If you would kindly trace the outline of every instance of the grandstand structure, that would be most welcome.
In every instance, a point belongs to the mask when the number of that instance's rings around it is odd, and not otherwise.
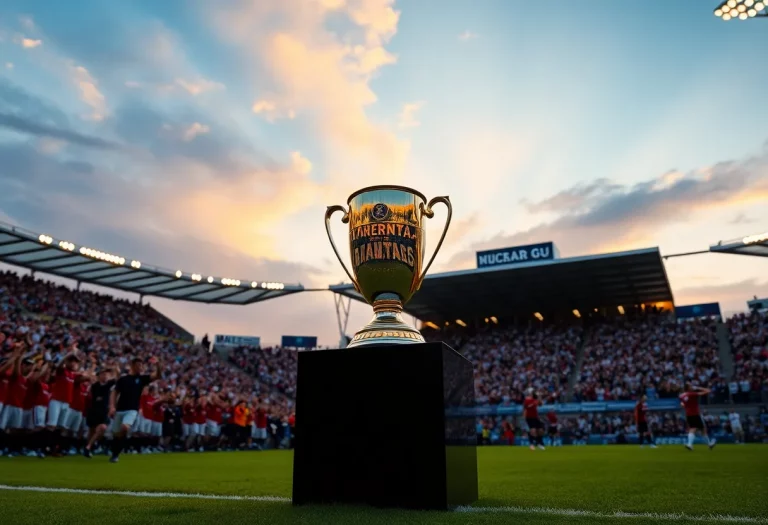
[[[488,319],[499,320],[572,317],[598,309],[653,305],[669,308],[674,307],[674,299],[659,248],[637,250],[596,255],[546,260],[434,274],[426,276],[420,290],[405,307],[405,311],[432,328],[454,323],[460,324],[481,323]],[[332,291],[348,298],[363,302],[363,298],[352,284],[342,284],[329,287]]]
[[[303,285],[259,280],[244,280],[228,277],[206,276],[181,270],[172,270],[145,264],[135,259],[130,260],[121,256],[28,230],[20,227],[0,222],[0,261],[12,265],[26,268],[34,272],[41,272],[75,280],[79,285],[83,282],[138,294],[142,298],[146,296],[154,296],[170,299],[215,304],[246,305],[304,291]]]

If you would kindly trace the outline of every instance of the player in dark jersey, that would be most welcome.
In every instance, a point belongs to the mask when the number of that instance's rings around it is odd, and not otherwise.
[[[152,375],[143,374],[145,364],[141,358],[136,357],[131,360],[130,373],[119,378],[111,392],[109,415],[113,419],[113,432],[112,455],[110,462],[116,463],[123,448],[126,435],[135,422],[139,412],[141,395],[145,386],[160,378],[162,367],[155,357],[151,358],[150,362],[156,364]]]
[[[523,414],[529,429],[529,435],[530,449],[535,451],[536,444],[540,450],[546,450],[543,443],[544,427],[538,415],[538,408],[542,403],[533,389],[529,387],[527,396],[524,400],[523,407]]]
[[[685,448],[692,452],[696,433],[700,432],[704,438],[708,443],[710,450],[714,448],[716,442],[715,438],[709,439],[707,428],[700,411],[699,401],[699,397],[709,394],[711,390],[699,387],[695,387],[690,383],[686,383],[685,390],[679,397],[681,404],[685,411],[686,418],[688,429],[688,440]]]
[[[635,408],[634,413],[639,439],[640,446],[644,447],[645,438],[647,438],[651,448],[656,448],[652,434],[647,421],[647,413],[648,409],[647,400],[647,396],[643,394],[637,402]]]
[[[85,457],[90,458],[92,455],[91,451],[95,443],[102,437],[106,430],[109,419],[109,402],[112,389],[116,383],[115,378],[120,374],[117,369],[112,370],[105,368],[98,370],[97,380],[91,385],[89,393],[89,405],[86,412],[86,424],[89,430],[88,440],[83,453]]]

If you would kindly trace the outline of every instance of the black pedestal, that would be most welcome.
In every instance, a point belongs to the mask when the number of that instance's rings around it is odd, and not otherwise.
[[[293,503],[297,505],[337,503],[420,509],[445,509],[474,502],[478,498],[475,424],[473,416],[466,411],[474,404],[472,364],[442,342],[305,352],[299,354],[298,367],[293,488]]]

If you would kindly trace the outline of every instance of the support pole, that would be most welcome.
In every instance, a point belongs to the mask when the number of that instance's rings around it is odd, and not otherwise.
[[[340,294],[334,294],[334,300],[337,319],[340,336],[339,348],[345,348],[347,345],[347,337],[346,333],[348,324],[349,314],[351,306],[351,298]]]

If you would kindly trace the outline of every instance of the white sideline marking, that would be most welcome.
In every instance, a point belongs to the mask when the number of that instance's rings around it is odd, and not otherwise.
[[[683,513],[646,513],[617,511],[613,512],[601,512],[585,510],[542,507],[521,507],[515,506],[481,507],[460,506],[455,509],[456,512],[471,513],[512,513],[523,514],[528,513],[572,517],[613,518],[646,519],[672,521],[706,521],[723,522],[768,524],[768,519],[752,517],[733,516],[720,514],[700,515],[690,515]]]
[[[454,511],[464,513],[497,513],[538,514],[555,516],[578,517],[646,519],[673,521],[713,521],[718,522],[768,524],[768,519],[751,517],[743,517],[718,514],[704,515],[689,515],[682,513],[639,513],[618,511],[614,512],[601,512],[585,510],[542,507],[521,507],[515,506],[479,507],[459,506]],[[82,489],[30,486],[14,486],[0,484],[0,490],[54,493],[99,495],[113,495],[133,497],[163,498],[176,499],[186,498],[193,499],[239,501],[280,502],[291,502],[290,498],[275,496],[251,496],[187,493]]]
[[[126,491],[81,489],[26,486],[20,486],[0,485],[0,490],[58,493],[100,495],[114,495],[134,497],[165,498],[184,498],[214,500],[252,501],[273,502],[291,502],[290,498],[275,496],[246,496],[191,493],[155,492],[139,491]]]

